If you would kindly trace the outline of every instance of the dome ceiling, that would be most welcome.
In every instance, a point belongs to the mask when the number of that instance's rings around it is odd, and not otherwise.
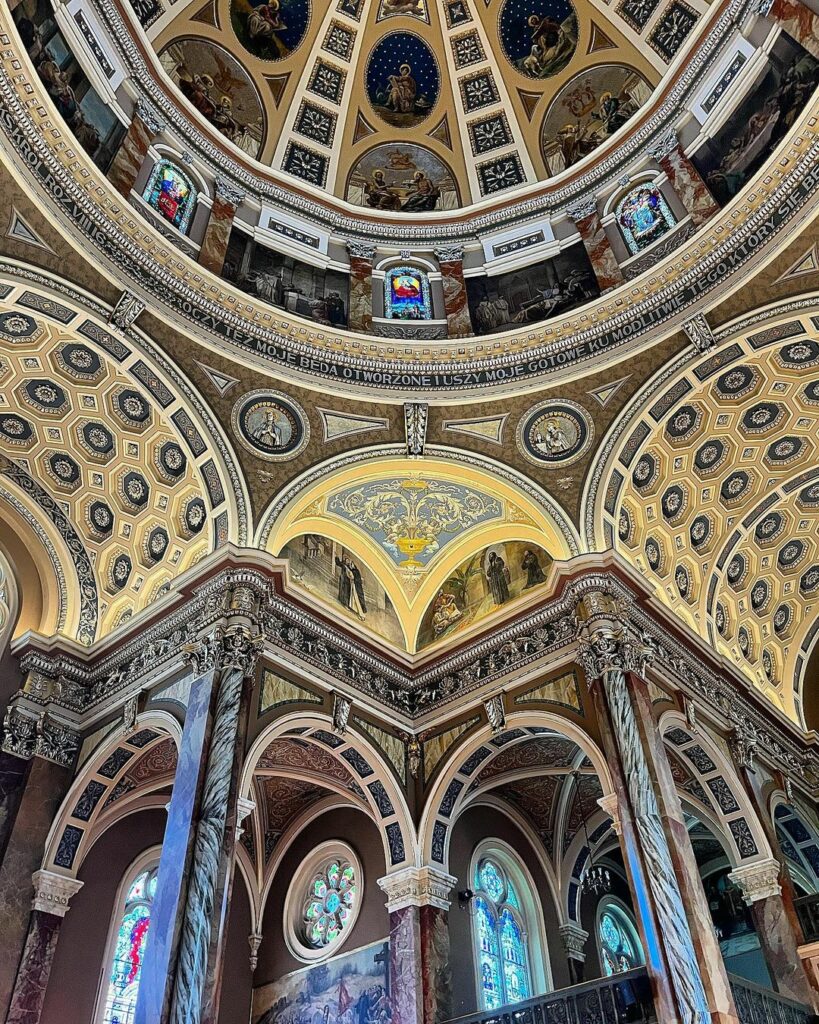
[[[321,5],[307,0],[212,0],[175,5],[167,12],[154,0],[147,30],[163,69],[196,114],[247,156],[360,207],[382,212],[411,214],[450,210],[560,174],[611,138],[647,101],[706,9],[705,4],[624,2],[612,8],[567,0],[443,0],[339,0]]]

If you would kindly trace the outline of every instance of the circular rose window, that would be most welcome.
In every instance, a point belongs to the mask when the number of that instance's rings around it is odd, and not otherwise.
[[[312,852],[294,878],[287,896],[285,909],[286,933],[291,952],[301,960],[312,961],[331,955],[347,938],[358,914],[362,892],[362,875],[359,861],[352,849],[339,841],[324,844]]]

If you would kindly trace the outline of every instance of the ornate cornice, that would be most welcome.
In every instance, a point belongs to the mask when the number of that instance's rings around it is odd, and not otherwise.
[[[448,910],[450,905],[449,895],[457,879],[443,871],[430,867],[407,867],[378,879],[378,883],[387,896],[387,908],[390,913],[412,906],[416,907],[433,906],[443,910]]]
[[[655,649],[649,638],[641,634],[628,622],[628,608],[603,591],[590,591],[582,597],[577,606],[578,628],[578,658],[588,680],[598,680],[611,671],[633,672],[645,678],[647,665],[654,659]]]

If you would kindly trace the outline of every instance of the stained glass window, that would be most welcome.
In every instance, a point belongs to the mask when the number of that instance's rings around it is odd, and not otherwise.
[[[187,232],[197,199],[197,191],[189,177],[170,161],[162,160],[157,163],[152,172],[148,184],[143,193],[143,198],[148,204],[182,233]]]
[[[340,858],[333,858],[313,874],[309,883],[303,910],[304,936],[307,944],[314,949],[321,949],[335,942],[350,923],[358,896],[358,888],[355,870],[352,864]]]
[[[494,1010],[506,1005],[527,999],[532,995],[528,961],[526,933],[518,895],[504,868],[493,859],[482,859],[477,866],[474,883],[477,891],[474,900],[474,932],[477,954],[480,993],[483,1010]]]
[[[631,970],[644,962],[640,943],[633,925],[625,911],[619,905],[608,901],[600,910],[598,919],[599,939],[602,966],[606,977]]]
[[[410,266],[401,266],[389,270],[385,276],[385,316],[389,319],[399,319],[422,320],[430,319],[432,315],[429,282],[427,276],[424,272]]]
[[[621,200],[616,209],[617,219],[630,252],[634,255],[648,246],[668,231],[675,225],[676,219],[658,188],[653,185],[642,184],[629,191]]]
[[[141,872],[133,881],[127,893],[120,925],[117,933],[103,1016],[101,1024],[133,1024],[138,990],[150,922],[151,909],[156,890],[157,870],[155,866]]]

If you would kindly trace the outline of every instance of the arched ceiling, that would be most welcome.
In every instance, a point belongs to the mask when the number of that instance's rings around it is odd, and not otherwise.
[[[562,173],[616,133],[650,96],[679,49],[693,37],[706,3],[676,4],[678,23],[673,32],[665,24],[674,5],[608,5],[566,0],[539,0],[527,6],[516,0],[490,4],[480,0],[343,0],[323,4],[300,0],[262,4],[245,0],[191,0],[167,10],[155,0],[146,30],[163,69],[188,102],[188,114],[209,124],[247,155],[301,183],[307,182],[356,205],[389,213],[452,209]],[[440,192],[438,197],[411,184],[418,171]]]
[[[802,643],[815,623],[819,588],[819,342],[812,317],[794,317],[735,341],[681,373],[635,417],[608,478],[617,503],[609,506],[614,546],[657,586],[657,595],[682,619],[751,678],[773,702],[791,716],[800,710]]]

